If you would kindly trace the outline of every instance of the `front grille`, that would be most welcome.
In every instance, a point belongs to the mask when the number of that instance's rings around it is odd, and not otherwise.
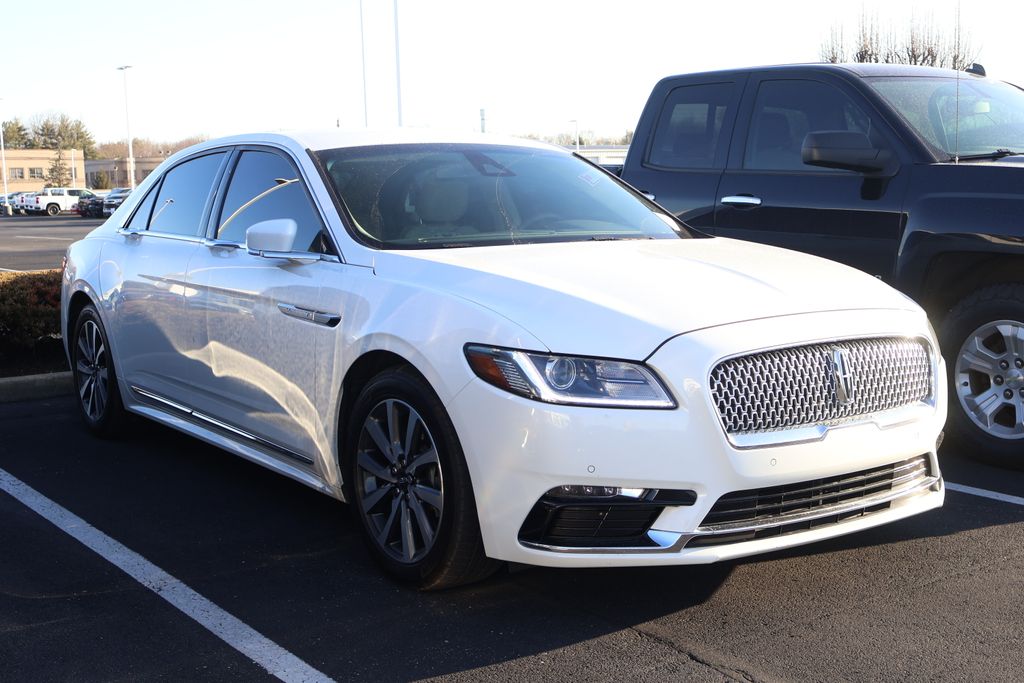
[[[921,402],[932,396],[932,374],[929,347],[922,339],[888,337],[815,344],[761,352],[723,361],[712,370],[709,390],[728,434],[742,434],[773,431],[809,426],[837,424],[864,416]],[[845,367],[839,367],[840,357]]]
[[[688,543],[688,547],[724,544],[803,531],[888,509],[894,496],[915,491],[929,480],[929,460],[926,454],[901,462],[836,476],[779,486],[733,492],[721,496],[703,520],[698,531],[713,534],[694,538]]]

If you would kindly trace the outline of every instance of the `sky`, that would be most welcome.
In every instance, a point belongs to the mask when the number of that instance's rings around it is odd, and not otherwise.
[[[482,107],[488,132],[551,135],[579,129],[615,137],[633,129],[653,85],[666,75],[753,65],[819,61],[821,45],[835,26],[852,36],[863,11],[884,26],[905,26],[916,17],[953,30],[958,0],[841,2],[796,0],[691,2],[674,0],[397,0],[399,69],[396,74],[395,0],[362,0],[362,33],[359,0],[310,0],[227,2],[216,0],[178,0],[170,2],[52,0],[32,15],[46,30],[5,29],[0,64],[7,88],[0,95],[0,118],[29,120],[37,114],[65,113],[84,122],[99,143],[126,138],[124,73],[127,77],[128,119],[133,137],[167,142],[195,135],[214,137],[244,132],[327,127],[384,128],[398,125],[398,78],[400,74],[403,126],[479,131]],[[992,28],[1024,26],[1024,1],[964,3],[960,21],[989,76],[1024,85],[1024,56],[1017,42]],[[366,99],[364,104],[362,34],[365,38]]]

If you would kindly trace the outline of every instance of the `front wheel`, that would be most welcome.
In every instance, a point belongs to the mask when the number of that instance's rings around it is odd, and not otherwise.
[[[393,577],[416,584],[420,589],[441,589],[481,580],[495,571],[499,564],[484,555],[472,486],[460,443],[443,405],[425,381],[408,369],[387,370],[373,378],[358,396],[346,432],[352,500],[366,542],[378,563]]]
[[[122,427],[126,415],[120,398],[114,366],[107,337],[95,306],[88,305],[81,312],[76,322],[70,346],[71,366],[77,394],[79,411],[86,426],[94,435],[106,437],[117,435]]]
[[[1006,284],[981,288],[957,304],[946,318],[942,328],[942,342],[949,372],[950,402],[949,433],[969,449],[965,455],[1005,467],[1024,470],[1024,284]]]

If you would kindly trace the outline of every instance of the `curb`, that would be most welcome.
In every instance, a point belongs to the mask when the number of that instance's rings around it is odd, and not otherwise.
[[[5,403],[45,398],[49,398],[72,394],[74,390],[71,371],[13,377],[0,378],[0,403]]]

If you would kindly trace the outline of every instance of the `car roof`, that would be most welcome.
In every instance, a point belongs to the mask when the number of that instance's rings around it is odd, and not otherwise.
[[[418,128],[366,129],[349,130],[337,128],[328,128],[317,130],[306,130],[253,133],[220,138],[206,141],[186,151],[236,144],[276,143],[291,146],[297,144],[303,148],[317,151],[329,149],[394,144],[477,144],[508,145],[521,147],[564,151],[564,148],[533,140],[500,135]]]
[[[983,78],[975,74],[949,69],[914,65],[867,63],[796,63],[794,64],[761,66],[726,70],[705,72],[698,74],[681,74],[669,78],[697,75],[738,75],[752,72],[791,71],[795,70],[836,74],[845,76],[868,77],[910,77]]]

